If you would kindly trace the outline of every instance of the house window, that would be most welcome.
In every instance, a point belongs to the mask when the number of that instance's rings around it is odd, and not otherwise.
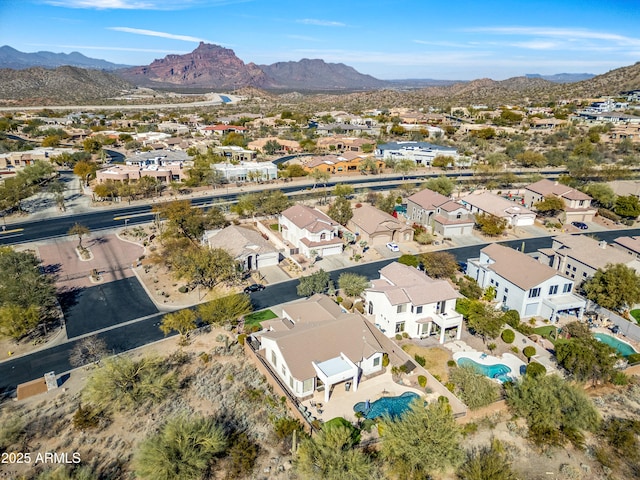
[[[417,306],[416,308],[416,312],[417,314],[421,314],[423,311],[423,306]]]
[[[373,366],[376,367],[380,365],[380,357],[378,356],[379,357],[375,357],[373,361]]]
[[[283,377],[287,378],[286,377],[287,373],[286,367],[283,363],[281,370]]]
[[[320,236],[320,240],[325,240],[326,238],[326,233],[322,233]]]
[[[582,275],[584,279],[585,278],[587,277],[587,273],[585,272],[584,271]]]
[[[293,390],[294,386],[294,381],[292,376],[289,376],[289,384],[291,389]]]
[[[570,283],[565,283],[563,287],[563,293],[567,293],[571,291],[572,284]]]
[[[529,291],[529,293],[528,297],[531,298],[535,298],[540,296],[540,288],[534,288]]]
[[[402,313],[406,312],[406,304],[401,304],[397,306],[397,313]]]
[[[405,322],[398,322],[396,325],[395,329],[395,333],[399,333],[404,332],[405,326]]]
[[[313,389],[313,378],[309,378],[309,379],[304,380],[303,385],[303,392],[307,392]]]
[[[460,212],[458,212],[456,216],[457,219],[461,219],[462,213]]]
[[[507,297],[506,293],[503,297],[502,302],[506,304],[507,300]]]
[[[271,354],[271,362],[274,367],[277,367],[277,357],[274,351],[272,351]]]
[[[557,294],[558,290],[558,285],[551,285],[549,289],[549,295],[553,295]]]
[[[444,313],[446,305],[446,301],[438,301],[436,307],[436,312],[440,314]]]

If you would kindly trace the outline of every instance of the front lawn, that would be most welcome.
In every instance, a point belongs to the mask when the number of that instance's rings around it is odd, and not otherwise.
[[[248,314],[244,318],[244,325],[245,331],[249,329],[254,326],[257,326],[261,328],[261,322],[270,319],[277,318],[277,316],[274,312],[269,309]]]

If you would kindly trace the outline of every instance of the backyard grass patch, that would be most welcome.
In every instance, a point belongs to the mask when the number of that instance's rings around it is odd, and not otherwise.
[[[437,347],[432,347],[428,348],[417,346],[412,344],[408,344],[401,347],[404,351],[413,357],[416,355],[423,358],[425,362],[424,367],[427,370],[433,375],[437,375],[441,379],[444,384],[448,379],[448,372],[447,361],[452,358],[451,353],[443,348]]]
[[[636,322],[636,323],[640,324],[640,309],[633,309],[635,310],[631,310],[630,313],[633,318]]]
[[[534,332],[539,335],[547,339],[555,345],[555,341],[554,334],[555,336],[556,327],[554,326],[541,326],[543,327],[538,327],[534,329]]]
[[[270,319],[277,318],[277,316],[274,312],[269,309],[266,310],[258,311],[245,316],[244,321],[245,328],[249,328],[256,325],[261,327],[261,322]]]

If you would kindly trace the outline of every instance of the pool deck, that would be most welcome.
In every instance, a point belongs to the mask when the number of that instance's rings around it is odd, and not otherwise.
[[[375,377],[360,382],[356,393],[352,388],[346,392],[344,383],[336,385],[332,390],[329,402],[324,402],[324,392],[315,392],[312,398],[302,402],[303,406],[307,407],[313,417],[325,422],[336,417],[343,417],[347,420],[353,422],[357,420],[353,408],[356,403],[368,401],[373,402],[382,397],[398,396],[405,392],[414,392],[428,401],[433,401],[437,400],[437,394],[427,394],[422,391],[395,383],[389,370],[384,373]],[[319,410],[317,404],[323,405]]]
[[[507,365],[512,370],[508,375],[515,379],[520,377],[520,370],[522,366],[526,366],[526,364],[513,354],[505,353],[500,358],[475,351],[461,351],[454,354],[453,357],[456,361],[462,358],[468,358],[479,364],[489,366],[499,364]]]

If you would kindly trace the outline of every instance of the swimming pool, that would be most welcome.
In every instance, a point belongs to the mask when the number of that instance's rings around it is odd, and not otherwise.
[[[490,378],[496,379],[503,383],[507,381],[511,381],[512,379],[508,374],[512,372],[511,368],[506,365],[499,363],[488,365],[478,363],[471,359],[466,357],[462,357],[457,360],[458,366],[471,366],[480,373]]]
[[[419,397],[418,394],[411,392],[406,392],[401,395],[393,397],[383,397],[369,404],[369,408],[367,410],[367,402],[359,402],[353,406],[354,412],[359,412],[363,414],[366,419],[373,419],[387,415],[392,418],[400,417],[408,408],[411,402]]]
[[[619,340],[613,336],[602,333],[594,333],[594,337],[600,341],[608,345],[618,351],[623,357],[627,357],[635,353],[638,353],[632,346],[625,342]]]

